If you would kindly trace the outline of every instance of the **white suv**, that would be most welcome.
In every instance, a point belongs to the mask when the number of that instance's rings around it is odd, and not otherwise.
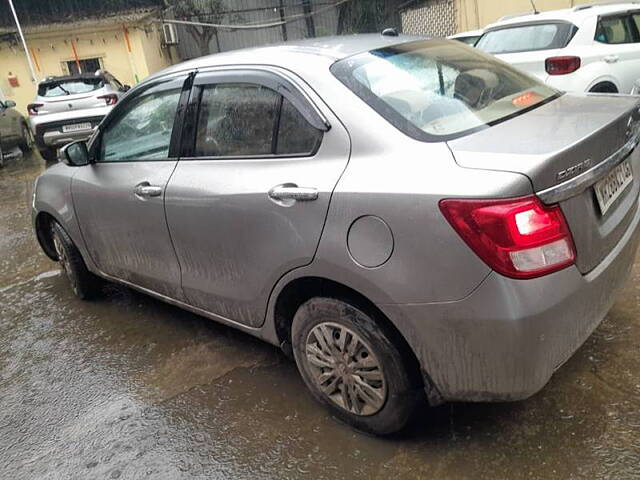
[[[640,79],[640,3],[620,3],[609,5],[586,5],[568,9],[509,17],[487,27],[476,47],[497,57],[541,79],[549,85],[564,91],[583,92],[629,93],[633,91],[636,80]]]

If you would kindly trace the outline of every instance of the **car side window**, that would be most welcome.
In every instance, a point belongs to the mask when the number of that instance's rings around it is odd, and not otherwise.
[[[599,20],[596,32],[596,41],[608,44],[620,44],[633,43],[637,41],[634,34],[629,16],[620,16],[618,17],[606,17]]]
[[[277,140],[276,147],[276,154],[285,155],[308,155],[315,151],[322,139],[322,132],[310,125],[304,117],[289,100],[283,97],[282,101]]]
[[[640,12],[636,12],[638,13],[633,13],[631,17],[636,30],[636,31],[640,33]],[[640,38],[638,38],[637,37],[636,42],[640,42]]]
[[[275,91],[265,86],[253,84],[226,84],[222,83],[203,87],[198,116],[195,149],[195,157],[207,157],[293,155],[310,155],[316,150],[322,137],[322,132],[312,127],[291,102]]]
[[[128,110],[103,130],[100,142],[100,152],[98,161],[107,162],[141,161],[162,160],[168,157],[173,126],[181,93],[180,87],[175,89],[146,94],[142,94],[127,105]]]

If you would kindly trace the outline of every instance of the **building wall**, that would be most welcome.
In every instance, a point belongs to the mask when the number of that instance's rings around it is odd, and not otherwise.
[[[461,32],[464,31],[482,28],[491,23],[506,15],[532,12],[530,0],[456,0],[457,14],[457,31]],[[588,0],[534,0],[535,5],[539,11],[553,10],[572,7],[580,4],[589,3]]]
[[[401,12],[402,25],[404,33],[434,36],[447,36],[455,33],[482,28],[506,15],[532,12],[530,0],[423,0],[417,2]],[[570,7],[587,2],[587,0],[533,0],[540,11],[552,10]]]
[[[123,26],[113,25],[90,29],[78,28],[71,31],[54,31],[27,33],[27,43],[32,55],[37,76],[41,79],[47,76],[67,74],[66,61],[74,61],[73,45],[75,46],[79,59],[100,57],[103,67],[125,84],[133,85],[155,71],[170,65],[170,56],[161,46],[159,28],[149,23],[146,27],[142,26],[127,27],[127,31],[131,53],[130,55]],[[19,110],[26,114],[26,106],[34,100],[36,93],[36,86],[30,80],[27,60],[21,45],[12,45],[0,42],[0,88],[5,98],[16,101]],[[19,88],[11,87],[8,80],[11,75],[18,77]]]
[[[456,33],[456,6],[454,0],[430,0],[420,4],[414,8],[402,11],[401,16],[402,27],[403,33],[412,34],[423,35],[435,37],[444,37]]]

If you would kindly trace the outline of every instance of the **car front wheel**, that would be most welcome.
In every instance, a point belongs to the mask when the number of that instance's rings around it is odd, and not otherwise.
[[[21,132],[21,140],[19,146],[22,152],[26,153],[30,152],[33,148],[34,142],[32,133],[28,126],[23,124]]]
[[[101,280],[89,271],[79,251],[69,236],[59,224],[54,222],[52,227],[53,241],[58,260],[71,285],[73,292],[81,299],[89,299],[95,296],[99,292]]]
[[[315,398],[328,407],[335,416],[361,430],[378,435],[391,434],[404,428],[411,416],[419,398],[419,388],[411,382],[407,367],[397,346],[373,318],[358,307],[335,298],[315,297],[300,306],[294,317],[292,327],[292,343],[295,360],[303,379]]]

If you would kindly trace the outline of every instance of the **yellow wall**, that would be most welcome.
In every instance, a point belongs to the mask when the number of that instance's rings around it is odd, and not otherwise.
[[[531,4],[529,0],[457,0],[458,30],[461,31],[473,30],[485,27],[488,24],[494,22],[503,16],[507,15],[532,12]],[[552,10],[566,8],[589,2],[586,0],[533,0],[539,11]]]
[[[145,26],[127,26],[132,54],[129,56],[123,26],[112,26],[89,29],[78,28],[70,31],[27,33],[27,43],[33,57],[37,76],[41,79],[47,76],[68,74],[64,62],[75,60],[71,41],[74,41],[79,59],[100,57],[104,68],[125,84],[133,85],[150,74],[169,65],[169,56],[164,48],[161,48],[159,25],[149,24]],[[25,54],[20,44],[12,46],[6,43],[0,43],[0,88],[5,98],[16,101],[19,110],[26,114],[26,105],[35,99],[36,87],[31,81]],[[20,84],[19,88],[11,88],[7,79],[11,74],[16,75]]]

